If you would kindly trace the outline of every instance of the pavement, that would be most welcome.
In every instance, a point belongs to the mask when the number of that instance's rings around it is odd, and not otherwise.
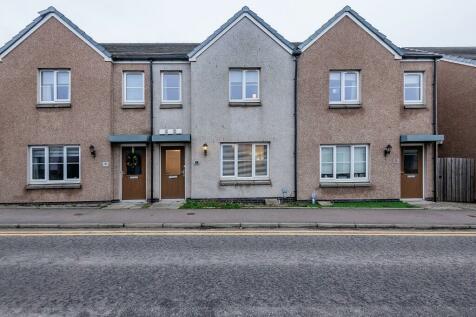
[[[283,209],[276,208],[254,209],[229,209],[225,210],[211,209],[178,209],[156,208],[121,209],[95,208],[26,208],[22,207],[12,208],[5,207],[0,209],[0,228],[324,228],[329,229],[344,228],[405,229],[476,229],[476,210],[472,209],[351,209],[324,208],[314,209],[309,208]]]
[[[436,232],[412,233],[405,237],[385,231],[385,236],[379,236],[374,232],[332,235],[329,231],[322,236],[312,236],[317,231],[310,231],[309,236],[294,236],[290,233],[279,236],[267,236],[257,231],[246,237],[242,231],[231,236],[211,235],[210,231],[186,231],[191,235],[160,236],[151,236],[134,232],[127,236],[102,235],[96,232],[94,236],[54,236],[55,231],[50,231],[41,236],[29,236],[21,229],[18,236],[0,235],[0,316],[75,316],[79,317],[108,316],[352,316],[476,316],[476,236],[458,232],[440,236]]]

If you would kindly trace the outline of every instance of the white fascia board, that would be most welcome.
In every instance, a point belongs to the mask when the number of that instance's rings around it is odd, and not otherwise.
[[[370,30],[351,14],[349,12],[345,12],[317,36],[300,50],[303,52],[312,45],[332,28],[345,17],[348,17],[364,30],[373,38],[391,53],[393,54],[395,59],[402,59],[402,56],[388,45],[384,42]]]

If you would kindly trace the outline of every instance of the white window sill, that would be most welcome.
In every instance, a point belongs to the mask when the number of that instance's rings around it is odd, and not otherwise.
[[[82,184],[78,183],[36,183],[38,184],[33,183],[32,184],[28,184],[26,187],[27,190],[48,189],[80,189]]]
[[[272,184],[270,179],[221,179],[219,183],[221,187],[222,186],[235,186],[254,185],[270,185]]]
[[[371,187],[372,185],[370,182],[366,181],[361,182],[357,181],[353,182],[351,181],[347,182],[327,181],[321,181],[320,183],[320,187],[323,188],[337,188],[344,187],[348,188],[365,187]]]

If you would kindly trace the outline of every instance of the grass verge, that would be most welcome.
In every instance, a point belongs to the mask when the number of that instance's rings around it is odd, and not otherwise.
[[[238,209],[242,207],[242,204],[233,202],[216,201],[212,200],[200,201],[190,200],[186,200],[186,202],[179,208],[182,209],[202,209],[206,208],[227,209]]]
[[[417,207],[406,202],[400,201],[356,201],[354,202],[350,201],[348,202],[335,202],[329,207],[338,208],[414,208]]]

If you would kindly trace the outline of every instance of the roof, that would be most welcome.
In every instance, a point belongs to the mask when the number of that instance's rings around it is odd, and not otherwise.
[[[412,48],[415,49],[437,53],[442,55],[444,61],[447,61],[465,65],[472,66],[476,66],[476,47],[417,47],[419,48]]]
[[[115,60],[153,59],[156,60],[188,60],[188,53],[192,51],[195,47],[199,45],[198,43],[101,43],[101,45],[109,51]]]
[[[274,39],[291,53],[295,51],[297,47],[292,43],[287,40],[274,29],[247,6],[245,6],[236,13],[214,32],[205,40],[199,45],[193,49],[194,50],[187,55],[192,59],[198,57],[198,56],[219,38],[230,28],[242,18],[245,16],[249,17],[261,27]]]
[[[111,54],[102,46],[96,42],[76,25],[53,6],[51,6],[46,9],[37,13],[40,15],[35,19],[16,35],[2,47],[0,49],[0,59],[4,56],[8,54],[11,50],[19,44],[25,39],[33,32],[50,18],[54,16],[74,33],[83,40],[100,54],[107,60],[111,58]]]

